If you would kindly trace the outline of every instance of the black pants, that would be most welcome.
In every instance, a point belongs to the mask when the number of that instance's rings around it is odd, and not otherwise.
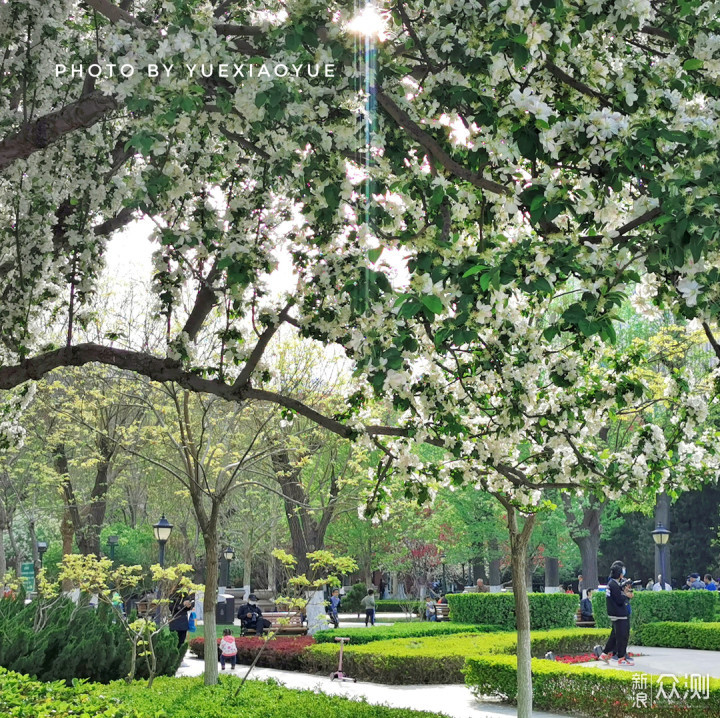
[[[186,639],[187,634],[187,630],[177,630],[176,632],[178,636],[178,647],[182,646]]]
[[[606,654],[613,653],[618,659],[626,657],[627,646],[629,638],[629,618],[611,621],[612,625],[611,633],[603,651]]]
[[[269,620],[262,618],[258,618],[255,623],[254,623],[246,627],[251,630],[255,630],[255,636],[262,636],[265,629],[270,628],[272,624]]]

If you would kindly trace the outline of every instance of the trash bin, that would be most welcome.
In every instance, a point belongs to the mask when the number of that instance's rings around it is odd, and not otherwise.
[[[216,621],[217,625],[233,625],[235,617],[235,611],[234,607],[235,601],[235,597],[230,594],[220,594],[218,597],[218,602],[216,606]]]

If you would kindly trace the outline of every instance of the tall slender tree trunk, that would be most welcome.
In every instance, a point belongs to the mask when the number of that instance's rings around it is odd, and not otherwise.
[[[14,568],[16,576],[20,576],[22,558],[17,544],[11,522],[7,522],[7,530],[11,548],[13,552],[13,558]]]
[[[204,685],[216,685],[218,681],[218,660],[216,650],[212,650],[216,633],[216,610],[218,591],[218,564],[219,556],[216,512],[212,512],[209,523],[203,533],[203,539],[206,557],[205,588],[203,603],[204,621],[204,633],[208,647],[205,652],[204,663]]]
[[[526,579],[528,559],[528,547],[536,517],[535,513],[527,516],[521,531],[518,524],[518,510],[503,499],[500,500],[506,508],[511,550],[511,558],[513,589],[515,604],[517,639],[517,718],[532,718],[533,691],[532,686],[531,659],[530,613]]]
[[[60,528],[62,544],[62,557],[72,554],[74,537],[74,526],[68,510],[66,509],[64,512]],[[70,592],[72,589],[72,582],[68,579],[63,580],[62,589],[65,592]]]
[[[7,564],[4,539],[4,533],[5,529],[4,524],[0,524],[0,579],[6,575],[7,571]]]
[[[251,585],[252,565],[252,547],[246,547],[243,557],[243,586],[249,589]]]

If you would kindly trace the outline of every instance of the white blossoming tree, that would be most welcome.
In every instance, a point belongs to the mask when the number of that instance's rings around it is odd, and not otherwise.
[[[503,497],[511,516],[539,505],[537,492],[547,488],[615,494],[683,481],[683,466],[664,466],[667,442],[648,426],[618,452],[599,452],[596,439],[609,415],[643,400],[646,391],[632,371],[635,358],[605,348],[615,337],[616,312],[639,281],[638,306],[663,306],[700,323],[715,354],[720,352],[713,330],[718,308],[719,21],[716,3],[690,0],[681,3],[617,0],[446,0],[381,2],[353,22],[353,4],[313,0],[261,3],[138,0],[131,5],[107,0],[9,0],[0,6],[0,387],[11,391],[59,366],[102,362],[232,401],[272,401],[348,438],[395,435],[379,471],[421,469],[443,481],[472,481]],[[167,321],[167,350],[157,353],[111,334],[103,341],[79,341],[111,232],[141,216],[154,221],[156,299]],[[341,345],[358,366],[358,390],[348,397],[348,412],[329,418],[296,397],[269,389],[261,357],[282,324],[295,325],[305,336]],[[683,387],[676,398],[679,421],[696,462],[715,470],[708,437],[698,428],[706,402]],[[291,254],[297,282],[280,301],[266,287],[281,245]],[[396,427],[374,426],[364,407],[369,394],[360,377],[404,414]],[[399,436],[440,444],[452,457],[445,467],[420,467]],[[274,63],[297,67],[334,64],[333,77],[302,72],[281,78]],[[47,346],[44,329],[51,316],[65,322],[63,346]],[[530,716],[529,664],[523,659],[519,715]],[[59,74],[55,65],[103,67],[103,76]],[[198,342],[212,340],[220,347],[209,360],[194,353]],[[149,63],[162,63],[175,69],[149,77]],[[422,497],[433,489],[425,479],[414,484]],[[189,286],[196,291],[189,308],[180,300]],[[2,415],[15,416],[21,400],[16,399]]]

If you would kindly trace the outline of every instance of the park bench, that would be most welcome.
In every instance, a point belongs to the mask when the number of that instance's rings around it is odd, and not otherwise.
[[[436,606],[436,615],[438,621],[449,621],[449,604],[440,604],[439,602]]]
[[[596,625],[595,621],[583,621],[581,612],[580,608],[578,608],[575,615],[575,625],[578,627],[595,627]]]
[[[139,618],[146,618],[154,616],[157,611],[158,606],[157,601],[153,600],[140,600],[136,602],[136,606],[137,614]]]
[[[303,625],[301,615],[296,612],[265,612],[262,617],[270,621],[271,625],[268,631],[272,631],[282,635],[307,635],[307,627]],[[255,635],[255,629],[242,627],[242,635]]]

